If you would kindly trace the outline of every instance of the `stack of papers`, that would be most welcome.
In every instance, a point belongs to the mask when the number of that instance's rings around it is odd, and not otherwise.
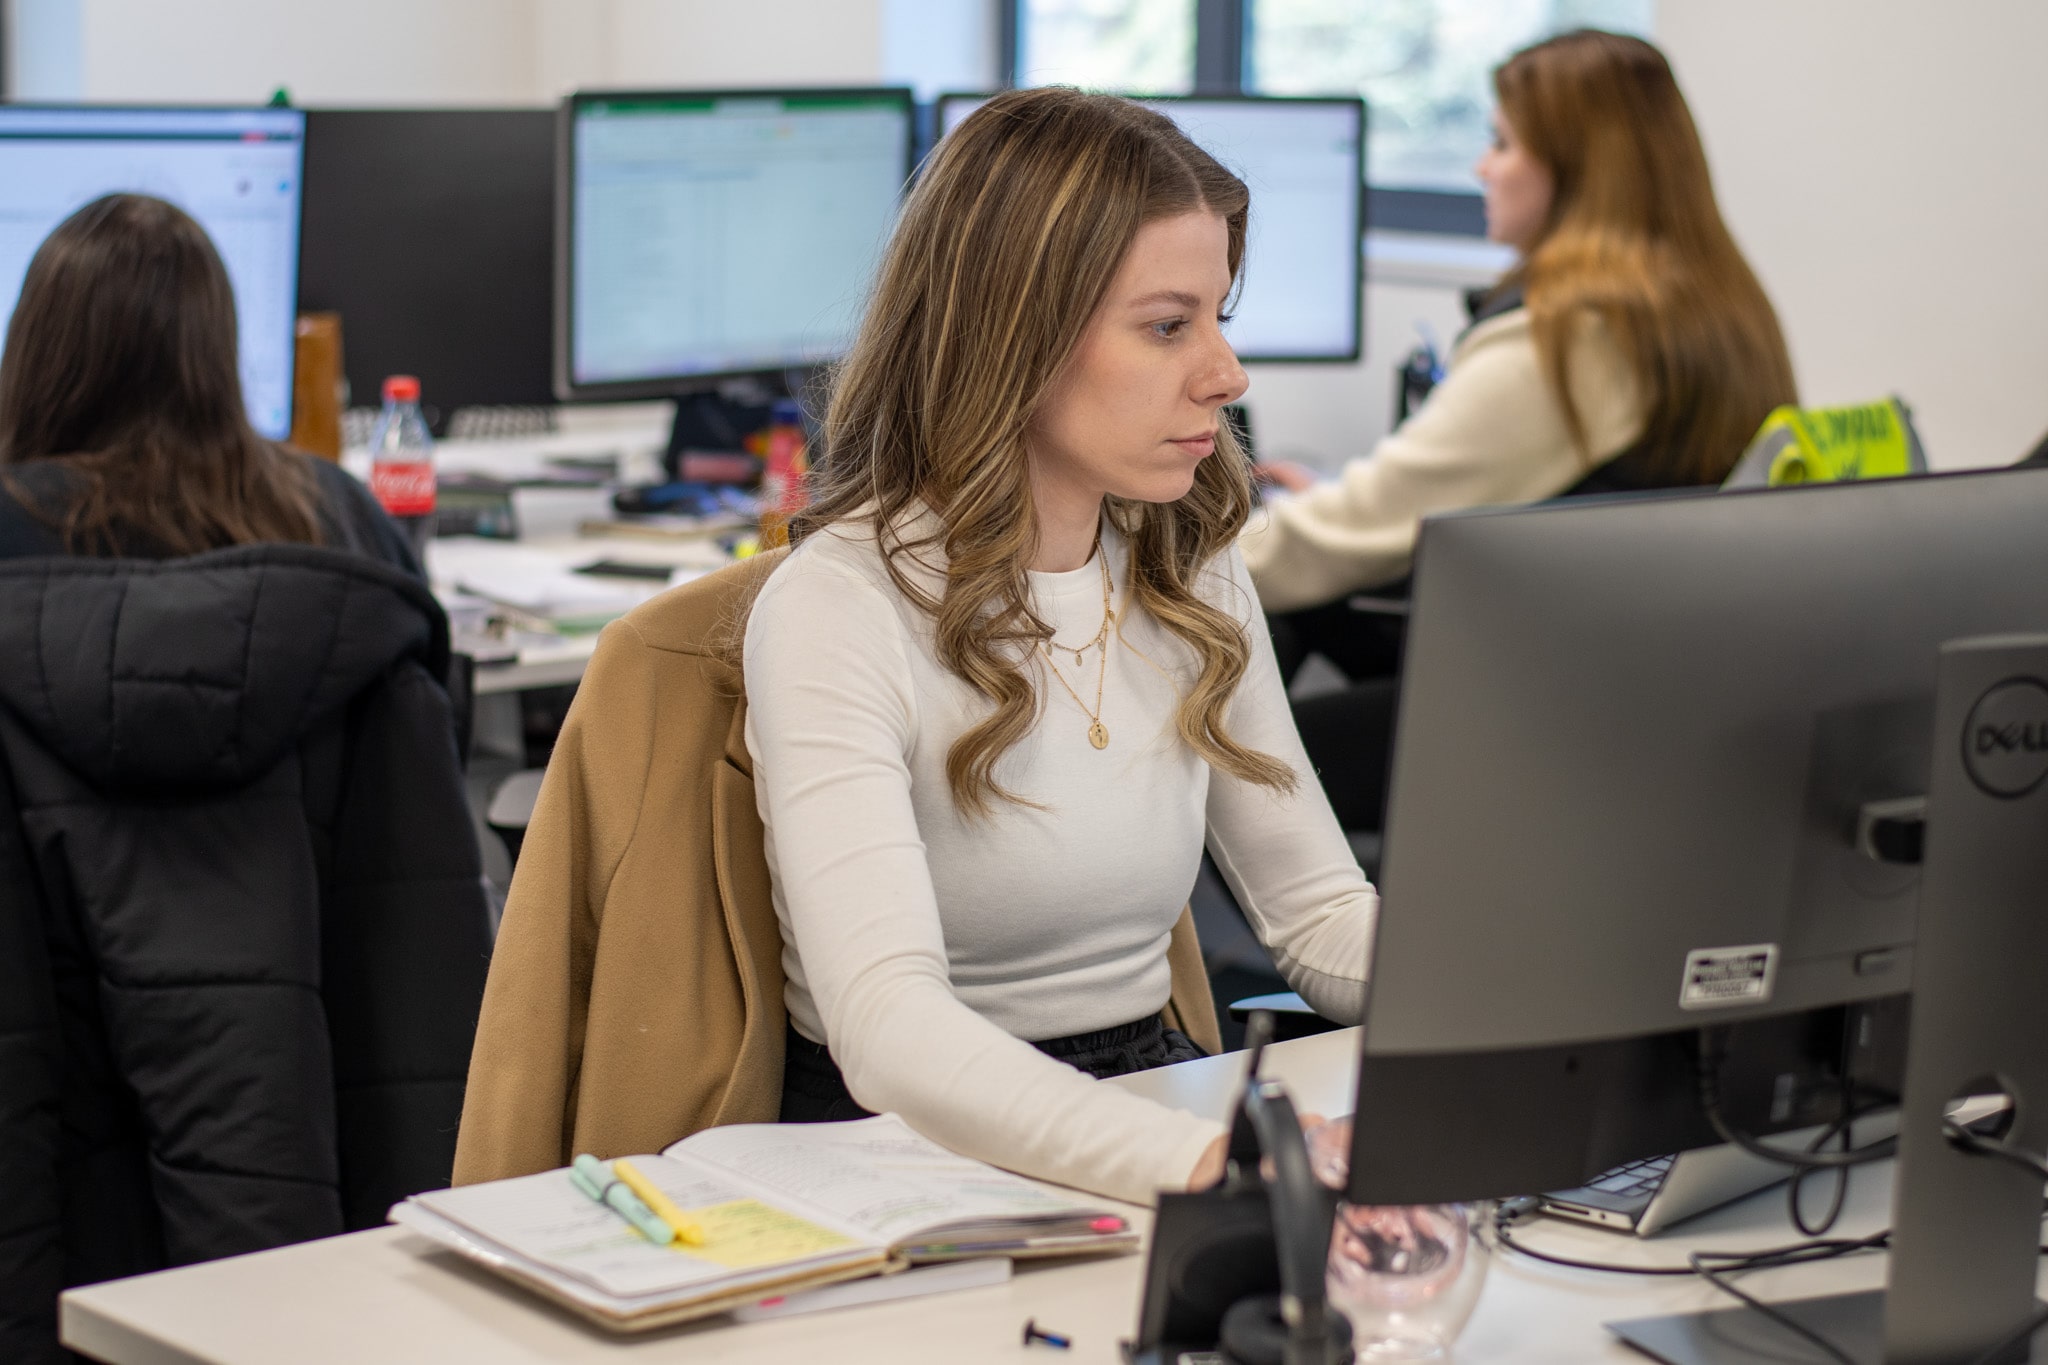
[[[661,580],[628,580],[579,574],[563,564],[558,557],[505,542],[469,537],[435,539],[430,548],[430,566],[435,583],[487,600],[555,630],[570,633],[596,630],[669,586]]]

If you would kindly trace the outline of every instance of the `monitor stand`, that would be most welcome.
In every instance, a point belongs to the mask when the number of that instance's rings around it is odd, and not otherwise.
[[[683,453],[701,451],[723,453],[742,451],[745,437],[768,425],[774,400],[787,395],[787,389],[749,380],[729,381],[716,388],[680,394],[675,397],[676,411],[662,464],[669,479],[676,478]]]
[[[2041,1258],[2042,1180],[2017,1164],[1957,1149],[1943,1132],[1945,1107],[1967,1094],[2003,1092],[2015,1102],[2003,1142],[2038,1156],[2048,1144],[2048,995],[2039,982],[2047,958],[2048,816],[2048,635],[1954,640],[1940,650],[1932,764],[1914,960],[1913,1000],[1894,1198],[1893,1235],[1888,1290],[1771,1305],[1808,1325],[1861,1365],[2000,1365],[2037,1358],[2030,1345],[2048,1346],[2035,1289]],[[1735,1361],[1827,1359],[1811,1344],[1746,1308],[1610,1324],[1619,1337],[1668,1365],[1720,1365]]]

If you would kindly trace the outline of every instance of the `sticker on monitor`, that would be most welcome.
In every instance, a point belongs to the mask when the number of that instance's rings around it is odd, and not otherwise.
[[[1779,949],[1777,944],[1758,944],[1745,946],[1697,949],[1686,955],[1679,1005],[1687,1010],[1767,1003],[1771,998]]]

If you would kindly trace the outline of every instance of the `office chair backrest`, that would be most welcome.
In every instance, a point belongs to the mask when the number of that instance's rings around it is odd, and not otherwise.
[[[1843,407],[1809,409],[1786,405],[1772,411],[1722,487],[1727,489],[1910,476],[1927,472],[1927,461],[1907,404],[1895,396],[1877,402]]]

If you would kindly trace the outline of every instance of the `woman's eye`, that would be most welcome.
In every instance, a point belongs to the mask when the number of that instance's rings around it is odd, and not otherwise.
[[[1217,316],[1217,322],[1220,327],[1228,326],[1234,318],[1234,313],[1219,313]]]
[[[1153,333],[1162,339],[1171,339],[1177,336],[1186,326],[1186,319],[1173,319],[1152,324]]]

